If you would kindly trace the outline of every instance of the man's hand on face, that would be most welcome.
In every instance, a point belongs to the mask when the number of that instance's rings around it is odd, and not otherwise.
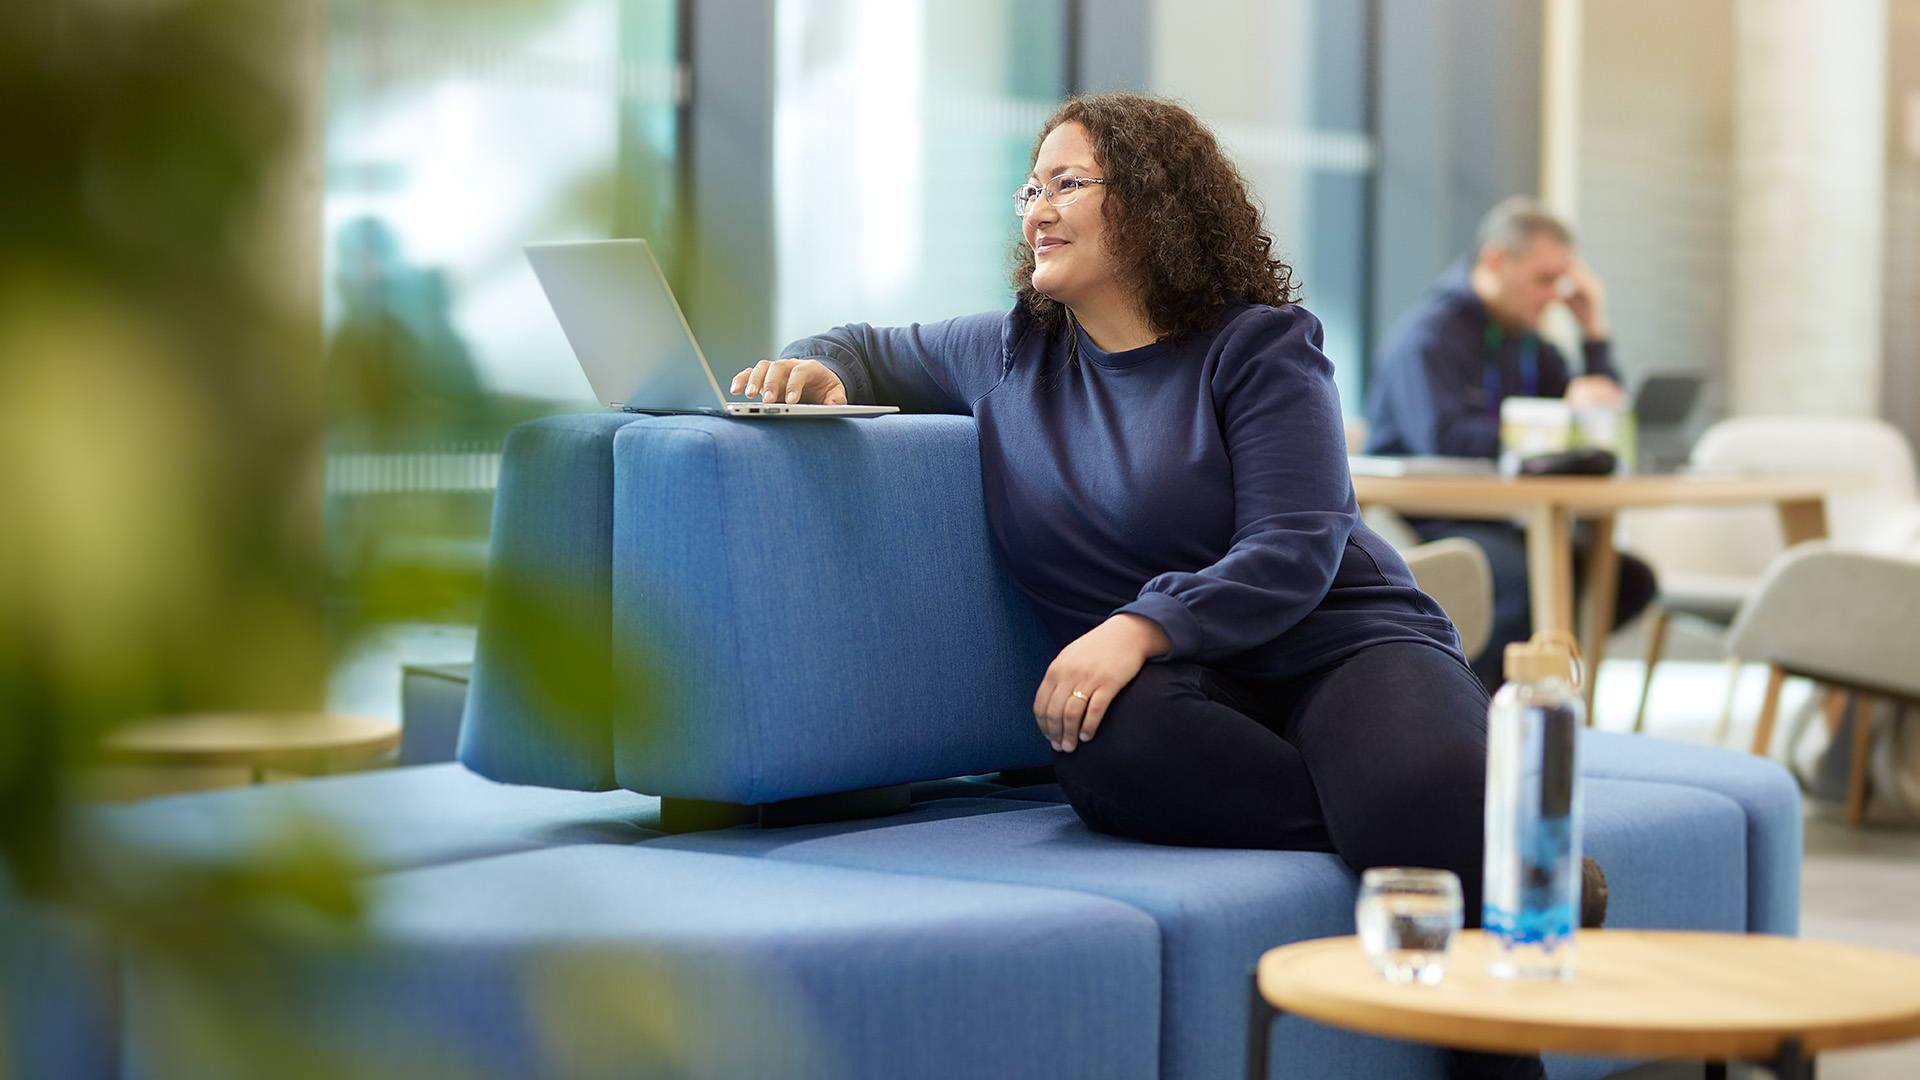
[[[1607,339],[1608,327],[1605,312],[1605,288],[1599,278],[1593,274],[1582,260],[1576,256],[1564,280],[1563,291],[1564,302],[1580,326],[1583,338],[1590,341]]]
[[[1609,377],[1596,375],[1586,375],[1572,379],[1564,395],[1564,399],[1569,407],[1575,410],[1590,408],[1623,408],[1626,403],[1626,397],[1620,386]]]

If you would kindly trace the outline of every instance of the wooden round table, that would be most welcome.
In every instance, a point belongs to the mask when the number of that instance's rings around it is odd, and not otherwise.
[[[1579,932],[1577,974],[1568,982],[1517,982],[1491,978],[1485,969],[1493,945],[1481,931],[1466,931],[1455,940],[1443,980],[1435,986],[1389,983],[1375,972],[1355,937],[1319,939],[1276,948],[1261,956],[1255,976],[1249,1076],[1265,1076],[1270,1025],[1277,1014],[1289,1013],[1348,1030],[1462,1049],[1507,1053],[1564,1052],[1629,1057],[1704,1059],[1710,1076],[1723,1076],[1726,1061],[1765,1062],[1781,1077],[1812,1077],[1812,1056],[1822,1051],[1920,1036],[1920,956],[1847,945],[1761,935],[1603,930]]]
[[[326,772],[369,763],[394,749],[400,741],[400,725],[394,720],[338,713],[297,714],[208,714],[143,721],[114,731],[103,741],[101,755],[104,761],[128,764],[249,767],[254,783],[261,783],[268,768],[302,773]]]

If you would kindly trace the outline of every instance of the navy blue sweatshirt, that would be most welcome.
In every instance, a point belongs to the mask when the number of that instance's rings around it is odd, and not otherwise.
[[[1200,661],[1248,675],[1285,678],[1317,670],[1370,644],[1392,641],[1429,642],[1458,653],[1457,637],[1442,610],[1416,587],[1402,558],[1360,521],[1345,460],[1342,418],[1318,320],[1299,307],[1240,306],[1229,310],[1211,332],[1118,353],[1103,352],[1079,329],[1048,334],[1021,308],[899,328],[848,325],[786,347],[783,357],[818,357],[842,379],[851,403],[896,404],[906,411],[972,414],[978,421],[987,523],[1012,572],[1062,647],[1119,611],[1157,622],[1172,644],[1164,659]],[[1070,333],[1079,351],[1069,365]]]
[[[1395,328],[1377,362],[1368,407],[1368,454],[1498,457],[1500,401],[1509,396],[1561,397],[1570,383],[1568,364],[1558,349],[1534,334],[1503,333],[1469,284],[1467,263],[1457,263],[1439,279],[1424,302],[1406,315]],[[1614,377],[1606,341],[1592,341],[1583,345],[1585,373]]]

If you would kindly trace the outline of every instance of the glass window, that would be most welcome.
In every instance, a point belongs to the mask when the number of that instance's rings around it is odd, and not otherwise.
[[[336,0],[330,4],[325,229],[328,240],[326,316],[335,359],[366,371],[333,370],[336,426],[364,422],[370,409],[425,438],[445,417],[420,403],[476,390],[491,398],[589,402],[591,394],[520,251],[526,241],[641,235],[668,242],[673,211],[678,77],[673,0],[554,0],[534,4],[480,5],[394,0]],[[497,430],[504,419],[466,409],[460,422]]]
[[[778,269],[774,345],[847,321],[902,324],[1003,307],[1011,301],[1009,274],[1017,224],[1010,211],[1010,194],[1024,176],[1036,133],[1064,92],[1064,1],[949,3],[932,0],[779,0],[776,11],[775,213]]]
[[[475,617],[501,437],[511,424],[569,406],[592,407],[592,393],[521,251],[527,241],[649,236],[659,241],[671,269],[681,77],[674,0],[548,0],[510,4],[473,4],[434,0],[329,0],[324,213],[329,444],[326,512],[335,599],[351,623],[423,620],[467,623]]]
[[[1280,253],[1295,269],[1305,305],[1322,320],[1346,412],[1363,413],[1367,226],[1374,151],[1367,114],[1367,5],[1343,0],[1218,0],[1198,19],[1191,5],[1168,0],[1152,0],[1148,91],[1182,100],[1207,121],[1252,184]]]

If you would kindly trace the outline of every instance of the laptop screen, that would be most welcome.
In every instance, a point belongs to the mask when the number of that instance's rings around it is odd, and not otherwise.
[[[1642,428],[1674,426],[1684,423],[1690,416],[1705,380],[1702,376],[1671,374],[1649,376],[1640,386],[1634,398],[1634,413]]]
[[[644,239],[527,245],[526,254],[590,383],[603,404],[633,408],[669,410],[711,409],[727,400],[710,376],[664,277]]]

